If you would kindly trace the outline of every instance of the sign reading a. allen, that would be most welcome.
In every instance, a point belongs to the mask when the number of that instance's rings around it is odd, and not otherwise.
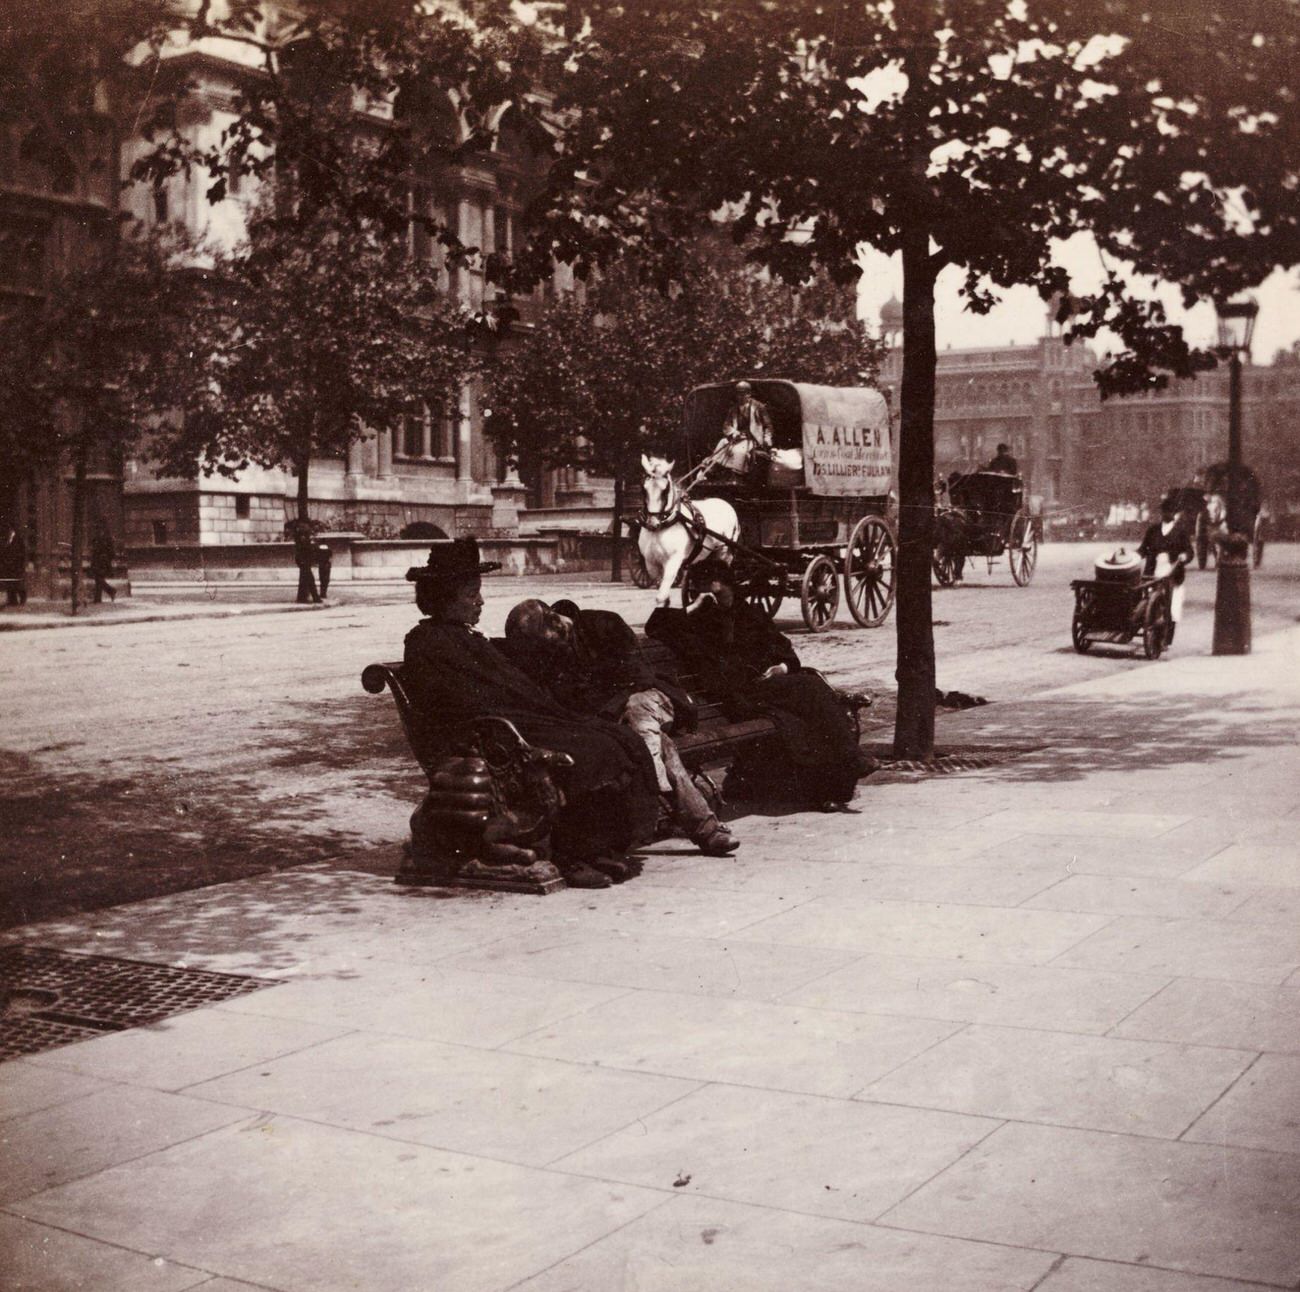
[[[804,425],[804,459],[807,471],[807,483],[814,493],[821,495],[873,495],[887,493],[890,483],[892,463],[888,424],[869,425],[860,422],[842,424],[811,422]]]

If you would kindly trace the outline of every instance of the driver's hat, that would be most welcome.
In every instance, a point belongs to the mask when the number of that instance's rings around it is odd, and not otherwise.
[[[752,391],[752,387],[750,382],[742,379],[742,380],[736,382],[734,388],[738,393],[741,392]]]

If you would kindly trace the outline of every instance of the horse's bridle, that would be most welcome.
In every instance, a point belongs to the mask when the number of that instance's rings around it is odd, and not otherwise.
[[[663,508],[653,513],[644,504],[639,519],[641,527],[654,533],[668,527],[678,521],[682,505],[682,499],[678,491],[676,483],[671,476],[663,476],[666,483],[666,501]]]

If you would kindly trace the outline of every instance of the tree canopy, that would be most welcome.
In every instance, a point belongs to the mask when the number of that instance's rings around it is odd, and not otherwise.
[[[680,438],[682,399],[698,383],[760,373],[825,384],[857,385],[875,378],[880,349],[855,316],[853,293],[820,278],[801,290],[759,275],[725,244],[696,247],[680,286],[669,292],[643,280],[640,265],[621,261],[591,283],[584,296],[565,296],[491,365],[491,433],[502,453],[520,460],[527,474],[543,466],[578,465],[617,477],[625,476],[648,443],[670,448]]]
[[[250,216],[247,239],[234,249],[212,252],[210,267],[193,275],[199,281],[173,367],[172,404],[180,416],[154,446],[161,470],[191,476],[197,468],[234,477],[251,463],[289,468],[297,474],[299,517],[307,518],[308,470],[312,457],[339,457],[374,428],[393,428],[423,400],[435,413],[452,404],[474,364],[472,322],[467,312],[448,298],[433,264],[409,259],[405,245],[392,240],[373,224],[355,221],[326,206],[305,217],[294,205],[292,191],[283,184]]]

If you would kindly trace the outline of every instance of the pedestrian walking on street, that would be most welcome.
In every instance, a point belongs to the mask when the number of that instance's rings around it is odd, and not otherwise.
[[[97,517],[94,523],[93,535],[91,545],[89,571],[94,581],[93,600],[96,604],[101,603],[105,592],[111,601],[115,601],[116,591],[107,581],[112,572],[116,557],[115,543],[107,523],[102,517]]]
[[[313,538],[310,522],[303,520],[297,520],[291,524],[291,534],[294,545],[294,557],[298,572],[297,603],[319,603],[322,599],[317,587],[314,575],[314,569],[317,559],[316,544]]]
[[[24,606],[27,600],[26,581],[26,564],[27,558],[25,541],[21,533],[11,524],[2,524],[0,530],[0,577],[6,589],[8,606]]]
[[[332,552],[330,547],[327,543],[317,540],[316,547],[316,561],[320,599],[327,599],[332,567]]]
[[[1148,526],[1137,553],[1144,558],[1143,575],[1148,578],[1169,576],[1172,584],[1170,603],[1170,626],[1167,633],[1165,645],[1172,644],[1177,624],[1181,621],[1185,587],[1186,569],[1195,556],[1192,539],[1178,514],[1176,498],[1169,494],[1160,502],[1161,519]]]

